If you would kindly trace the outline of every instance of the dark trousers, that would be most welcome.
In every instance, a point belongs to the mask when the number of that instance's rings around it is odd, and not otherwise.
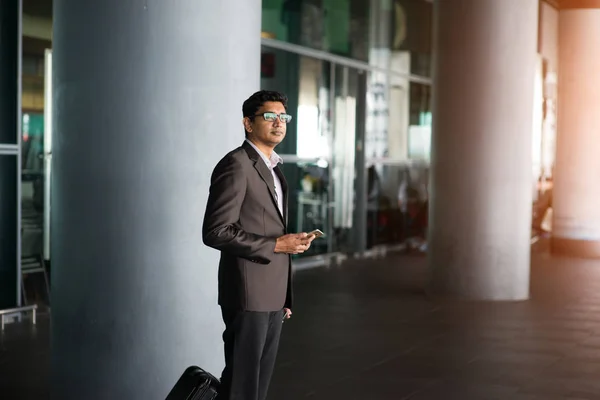
[[[275,364],[284,314],[283,310],[272,312],[258,312],[221,309],[225,326],[223,335],[225,355],[225,367],[222,373],[218,400],[265,400]]]

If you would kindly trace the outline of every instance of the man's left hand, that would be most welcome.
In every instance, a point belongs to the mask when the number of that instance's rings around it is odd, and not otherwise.
[[[291,318],[292,312],[289,308],[285,308],[283,309],[284,311],[284,320]]]

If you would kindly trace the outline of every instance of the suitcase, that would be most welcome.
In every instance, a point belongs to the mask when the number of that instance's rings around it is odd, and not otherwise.
[[[217,396],[220,383],[220,381],[212,375],[201,368],[196,366],[191,366],[186,369],[173,388],[165,400],[215,400]]]

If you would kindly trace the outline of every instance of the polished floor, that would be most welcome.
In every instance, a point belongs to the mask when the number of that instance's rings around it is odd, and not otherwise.
[[[532,255],[532,293],[530,301],[514,303],[477,303],[434,300],[424,294],[425,262],[424,257],[400,255],[378,260],[351,261],[340,267],[302,271],[297,274],[297,304],[292,320],[286,322],[276,371],[269,396],[269,400],[330,399],[351,400],[508,399],[513,400],[600,399],[600,262],[551,257],[543,251],[543,244],[538,244],[539,251]],[[48,320],[43,317],[34,331],[27,325],[9,327],[0,340],[0,399],[47,399],[48,349]]]

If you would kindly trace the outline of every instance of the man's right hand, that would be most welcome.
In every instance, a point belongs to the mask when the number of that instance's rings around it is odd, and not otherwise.
[[[275,249],[275,253],[298,254],[305,252],[309,248],[312,241],[316,237],[310,236],[306,233],[298,233],[296,234],[288,234],[277,238]]]

